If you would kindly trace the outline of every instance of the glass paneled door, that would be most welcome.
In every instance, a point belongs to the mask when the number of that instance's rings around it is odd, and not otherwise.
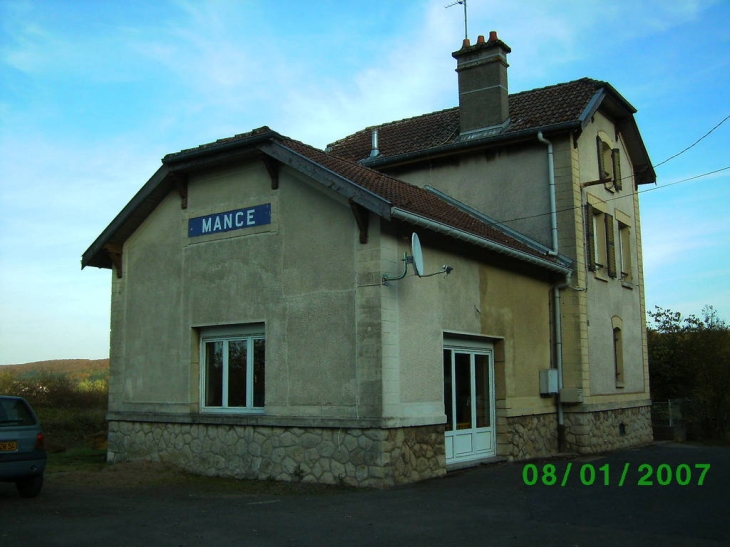
[[[447,464],[484,458],[496,455],[496,441],[494,401],[493,360],[491,348],[477,349],[450,347],[445,347],[443,356],[444,374],[444,400],[447,419],[445,434]]]

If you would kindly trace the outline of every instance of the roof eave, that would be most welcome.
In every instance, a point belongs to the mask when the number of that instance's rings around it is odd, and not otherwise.
[[[249,153],[263,143],[281,135],[267,128],[263,128],[252,135],[183,151],[165,156],[162,160],[163,164],[128,203],[82,255],[81,264],[82,269],[88,266],[103,268],[112,268],[112,263],[105,248],[110,244],[121,246],[144,220],[148,214],[139,214],[140,208],[154,209],[173,188],[173,183],[167,179],[171,173],[184,172],[194,168],[227,160],[236,155]]]
[[[533,265],[545,270],[567,276],[573,272],[571,268],[560,263],[527,253],[471,233],[393,206],[391,213],[392,217],[448,236],[494,252],[508,256],[521,262]]]
[[[202,160],[208,158],[216,159],[222,155],[226,155],[231,152],[243,149],[247,149],[276,138],[281,138],[283,136],[267,127],[263,127],[244,137],[226,139],[222,141],[198,147],[167,155],[163,157],[162,161],[163,165],[174,166],[178,169],[189,164],[197,164]]]
[[[353,181],[329,169],[309,158],[276,141],[272,140],[271,142],[261,144],[259,148],[262,152],[331,189],[348,199],[364,207],[374,213],[386,219],[390,219],[390,202]]]
[[[624,136],[628,152],[634,168],[634,176],[637,185],[656,182],[656,174],[653,168],[649,155],[639,131],[634,115],[637,113],[637,109],[630,103],[612,86],[606,82],[601,82],[601,86],[598,90],[581,116],[587,124],[598,109],[602,108],[615,119],[620,133]]]
[[[105,247],[111,243],[121,243],[115,241],[115,237],[124,226],[131,228],[128,224],[142,204],[157,197],[161,193],[167,194],[170,190],[164,188],[164,192],[160,192],[164,182],[170,172],[170,168],[163,165],[151,177],[102,232],[83,254],[81,261],[81,268],[88,266],[103,268],[112,268],[112,263],[105,251]]]
[[[449,143],[450,144],[415,151],[388,157],[377,156],[360,160],[361,165],[375,169],[415,162],[427,158],[431,159],[437,156],[445,156],[468,149],[477,149],[500,145],[509,142],[516,142],[529,140],[540,132],[551,134],[569,132],[584,129],[581,120],[573,120],[573,121],[547,125],[504,134]]]
[[[532,249],[536,252],[550,257],[553,250],[533,239],[505,225],[476,209],[437,189],[427,185],[423,189],[435,195],[444,201],[497,230],[509,237],[516,240]],[[567,267],[571,267],[573,261],[568,257],[561,254],[553,255],[557,260]]]

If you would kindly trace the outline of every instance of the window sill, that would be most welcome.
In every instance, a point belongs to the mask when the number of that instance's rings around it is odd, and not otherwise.
[[[622,286],[627,289],[632,290],[634,289],[634,284],[631,282],[625,281],[621,281]]]
[[[204,407],[200,409],[201,414],[212,415],[232,415],[236,416],[247,415],[264,415],[266,411],[262,408],[226,408]]]

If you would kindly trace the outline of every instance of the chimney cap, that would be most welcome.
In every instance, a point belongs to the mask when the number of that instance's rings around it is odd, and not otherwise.
[[[492,30],[489,34],[489,38],[487,41],[483,35],[479,35],[475,44],[471,45],[470,41],[467,37],[463,41],[461,49],[451,55],[455,57],[458,55],[470,51],[499,47],[506,53],[511,53],[511,48],[500,39],[498,38],[497,31]]]

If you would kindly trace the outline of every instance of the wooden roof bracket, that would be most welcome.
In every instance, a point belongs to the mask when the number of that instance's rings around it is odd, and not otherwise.
[[[358,204],[351,199],[349,201],[351,209],[359,230],[359,240],[361,244],[368,244],[369,213],[369,211],[364,207]]]
[[[119,245],[112,244],[108,244],[103,247],[107,252],[116,272],[117,278],[122,278],[122,247]]]
[[[269,174],[271,181],[271,189],[276,191],[279,187],[279,162],[275,159],[265,154],[261,156],[264,164]]]
[[[188,193],[188,181],[187,176],[181,173],[174,172],[170,174],[176,190],[181,198],[181,209],[187,209]]]

